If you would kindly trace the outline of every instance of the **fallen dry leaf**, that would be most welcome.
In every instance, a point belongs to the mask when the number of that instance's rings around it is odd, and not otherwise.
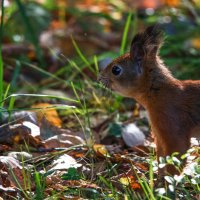
[[[5,187],[0,184],[0,200],[12,199],[16,199],[15,198],[17,195],[17,189],[12,187]]]
[[[74,167],[72,168],[77,168],[82,166],[82,164],[77,163],[77,161],[73,158],[70,156],[66,154],[59,156],[58,158],[54,160],[50,166],[48,167],[49,171],[62,170],[67,170],[69,168]]]
[[[28,184],[29,183],[25,183],[24,174],[22,172],[22,167],[19,162],[19,161],[14,158],[10,156],[0,156],[0,179],[3,186],[4,187],[18,187],[17,183],[15,182],[15,178],[17,179],[19,183],[23,188],[24,184]],[[14,175],[15,177],[14,179]]]
[[[180,5],[181,1],[179,0],[166,0],[162,1],[165,2],[163,3],[171,7],[178,7],[176,6]]]
[[[122,182],[122,184],[127,186],[130,185],[131,181],[131,178],[129,177],[121,177],[119,180],[121,184]]]
[[[61,176],[65,173],[67,172],[63,171],[55,170],[57,171],[55,171],[46,177],[46,185],[49,186],[54,185],[56,182],[57,184],[60,183],[62,181]]]
[[[41,108],[41,110],[39,111],[37,111],[37,115],[39,123],[40,125],[41,123],[43,118],[45,117],[48,122],[53,125],[60,128],[62,126],[62,122],[55,108],[48,108],[50,107],[54,106],[53,105],[46,103],[38,103],[40,104],[36,104],[31,107],[34,108]]]
[[[7,145],[4,145],[0,144],[0,152],[4,152],[12,149],[11,148],[11,147]]]
[[[138,145],[138,146],[131,147],[131,151],[135,152],[133,153],[141,157],[144,157],[149,156],[149,155],[151,151],[150,152],[150,148],[147,147],[142,145]]]
[[[33,123],[29,121],[23,121],[22,124],[26,127],[30,129],[30,134],[34,137],[40,136],[40,130],[39,126],[38,126]]]
[[[3,144],[7,144],[15,146],[17,149],[19,143],[22,144],[26,143],[26,144],[31,146],[34,147],[42,147],[44,146],[40,140],[39,138],[36,138],[31,135],[31,130],[26,126],[20,123],[20,124],[11,125],[7,125],[2,128],[1,127],[0,138],[0,143]]]
[[[45,146],[49,148],[66,147],[64,148],[70,147],[75,145],[84,144],[85,142],[81,137],[74,135],[72,135],[65,133],[62,134],[53,136],[54,137],[51,137],[44,141]]]
[[[191,40],[191,43],[194,48],[199,49],[200,49],[200,38],[195,38]]]
[[[134,190],[141,189],[141,185],[137,182],[133,182],[132,181],[131,186]]]
[[[9,154],[8,152],[8,157],[12,157],[17,160],[19,161],[23,161],[21,160],[25,161],[31,159],[33,156],[30,154],[26,152],[10,152]]]
[[[127,175],[129,176],[124,177],[126,176],[120,178],[119,181],[124,185],[129,186],[130,185],[132,189],[137,190],[137,189],[141,189],[141,188],[140,184],[136,181],[132,175]]]
[[[119,190],[124,191],[124,189],[123,185],[125,186],[132,187],[134,190],[141,189],[141,187],[137,180],[136,175],[134,175],[131,168],[129,168],[129,169],[122,173],[117,175],[118,176],[113,176],[111,179],[111,181]]]
[[[71,187],[77,187],[88,188],[92,188],[97,189],[99,188],[95,183],[91,183],[89,180],[88,182],[83,180],[64,180],[63,183],[63,185]]]
[[[12,169],[19,168],[17,169],[22,169],[22,167],[19,162],[19,161],[14,158],[10,156],[0,156],[0,169],[4,169],[4,168],[8,169],[8,168]]]
[[[94,144],[93,147],[94,152],[95,151],[98,156],[103,157],[107,157],[109,155],[107,150],[105,146],[106,145],[98,144]]]

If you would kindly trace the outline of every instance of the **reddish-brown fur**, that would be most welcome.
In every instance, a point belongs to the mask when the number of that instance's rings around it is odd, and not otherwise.
[[[148,112],[150,119],[151,127],[157,147],[157,157],[170,155],[174,152],[179,152],[180,155],[186,152],[190,145],[190,139],[193,135],[200,137],[200,81],[191,81],[193,80],[182,81],[175,79],[164,65],[158,54],[162,41],[162,33],[157,26],[146,28],[145,32],[138,34],[133,39],[130,52],[116,59],[101,72],[99,78],[102,83],[107,87],[125,96],[130,97],[135,99],[145,107]],[[120,68],[122,72],[118,75],[114,75],[112,71],[114,66]],[[173,174],[177,172],[174,168],[169,166],[167,170]]]

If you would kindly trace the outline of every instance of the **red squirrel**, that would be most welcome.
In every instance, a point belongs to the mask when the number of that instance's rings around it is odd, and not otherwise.
[[[174,152],[179,152],[180,155],[186,153],[186,152],[190,146],[190,137],[200,137],[200,81],[187,80],[183,81],[174,78],[159,56],[159,50],[163,42],[163,31],[156,25],[148,27],[144,32],[138,34],[133,38],[130,49],[130,52],[117,58],[113,61],[105,68],[100,72],[99,79],[102,84],[108,88],[126,97],[132,98],[139,102],[147,111],[149,115],[152,132],[155,138],[157,158],[170,155]],[[166,171],[172,174],[178,173],[173,166],[167,166]]]

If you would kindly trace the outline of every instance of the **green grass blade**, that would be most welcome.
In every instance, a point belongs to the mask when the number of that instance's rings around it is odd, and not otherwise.
[[[8,119],[10,122],[11,118],[11,111],[14,107],[15,99],[15,97],[11,97],[10,100],[8,110],[9,115],[9,119]]]
[[[123,34],[121,45],[120,51],[120,55],[124,54],[125,52],[126,45],[127,39],[128,34],[131,22],[132,13],[129,13],[128,17],[127,18]]]
[[[75,61],[69,60],[68,59],[69,64],[74,68],[83,76],[84,76],[84,78],[88,79],[89,77],[84,73],[83,72],[81,68],[79,68]]]
[[[149,199],[148,196],[149,196],[144,184],[142,180],[142,178],[140,178],[135,169],[133,165],[132,167],[132,171],[133,169],[134,173],[136,176],[140,185],[141,185],[143,191],[147,199]]]
[[[4,100],[3,99],[3,65],[2,50],[2,43],[3,33],[3,29],[4,13],[4,0],[2,0],[1,3],[1,17],[0,32],[0,101]],[[2,106],[1,104],[0,106]]]
[[[105,178],[103,176],[99,176],[100,181],[102,181],[106,186],[112,190],[113,190],[112,184]]]
[[[79,103],[79,101],[69,98],[60,96],[49,95],[41,94],[13,94],[11,95],[10,95],[4,99],[4,100],[0,102],[1,103],[7,100],[8,99],[12,98],[13,97],[35,97],[50,98],[54,98],[68,101],[72,102]]]
[[[71,84],[71,85],[74,93],[79,103],[81,103],[81,101],[79,96],[77,92],[73,83],[72,81]]]
[[[155,195],[154,197],[153,191],[149,185],[148,184],[146,180],[144,178],[143,181],[144,186],[147,190],[148,196],[150,196],[149,199],[154,200],[156,200]]]
[[[98,63],[98,59],[96,55],[94,57],[94,63],[96,74],[96,76],[98,76],[99,68]]]
[[[14,106],[15,98],[13,95],[10,99],[8,110],[12,110]]]
[[[80,49],[77,44],[73,38],[72,36],[71,38],[72,42],[75,48],[75,49],[77,52],[79,56],[86,65],[89,66],[90,64],[86,58],[82,53]]]
[[[149,185],[152,192],[154,188],[153,189],[154,185],[154,181],[153,183],[154,178],[153,167],[153,158],[151,155],[150,159],[149,170]]]
[[[30,199],[30,198],[26,192],[22,187],[15,174],[14,173],[13,168],[12,170],[12,166],[9,166],[9,171],[10,171],[15,182],[19,189],[23,194],[26,199]]]
[[[86,113],[81,113],[81,111],[74,106],[64,105],[50,105],[52,106],[47,106],[42,108],[40,107],[36,108],[32,108],[28,107],[29,108],[22,107],[24,108],[19,108],[11,109],[11,105],[9,110],[9,107],[8,109],[4,108],[4,109],[0,111],[2,112],[11,112],[26,111],[33,111],[46,110],[55,109],[59,110],[63,110],[67,111],[68,110],[72,110],[67,113],[72,114],[76,112],[79,114],[85,115],[84,114]],[[93,111],[92,109],[91,112],[94,112],[95,110]]]
[[[34,175],[35,187],[36,185],[35,199],[39,200],[43,200],[44,198],[44,194],[45,184],[43,183],[44,181],[42,179],[41,175],[36,171],[35,171]]]
[[[10,85],[9,83],[5,91],[3,98],[4,100],[6,98],[10,89]],[[4,106],[4,102],[2,102],[2,108]]]
[[[21,66],[21,64],[17,59],[16,64],[14,70],[13,77],[12,75],[11,88],[12,92],[13,91],[13,87],[16,87],[17,83],[17,78],[20,72]]]
[[[4,100],[3,99],[3,62],[1,52],[0,53],[0,101]],[[1,104],[0,106],[2,106]]]
[[[73,38],[72,36],[71,38],[72,42],[75,49],[81,59],[90,70],[94,73],[95,73],[95,71],[91,66],[89,62],[83,54],[77,44]]]
[[[66,86],[67,84],[68,83],[64,80],[60,78],[49,72],[47,72],[47,71],[32,64],[25,62],[20,61],[20,63],[26,65],[26,66],[31,68],[42,73],[43,74],[48,76],[56,80],[65,84]]]
[[[38,59],[41,65],[44,66],[44,62],[42,53],[41,49],[39,45],[39,41],[33,28],[31,23],[30,22],[29,18],[26,12],[26,10],[23,3],[22,4],[21,0],[15,0],[20,12],[22,18],[22,22],[23,21],[26,28],[26,32],[30,40],[34,46],[36,53]]]

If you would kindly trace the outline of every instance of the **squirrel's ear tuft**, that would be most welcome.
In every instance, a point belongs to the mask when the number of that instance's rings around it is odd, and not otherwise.
[[[160,28],[159,25],[149,26],[144,32],[140,33],[138,33],[133,39],[131,44],[130,55],[132,59],[137,58],[142,58],[146,55],[156,56],[161,45],[162,45],[163,39],[163,32]]]

